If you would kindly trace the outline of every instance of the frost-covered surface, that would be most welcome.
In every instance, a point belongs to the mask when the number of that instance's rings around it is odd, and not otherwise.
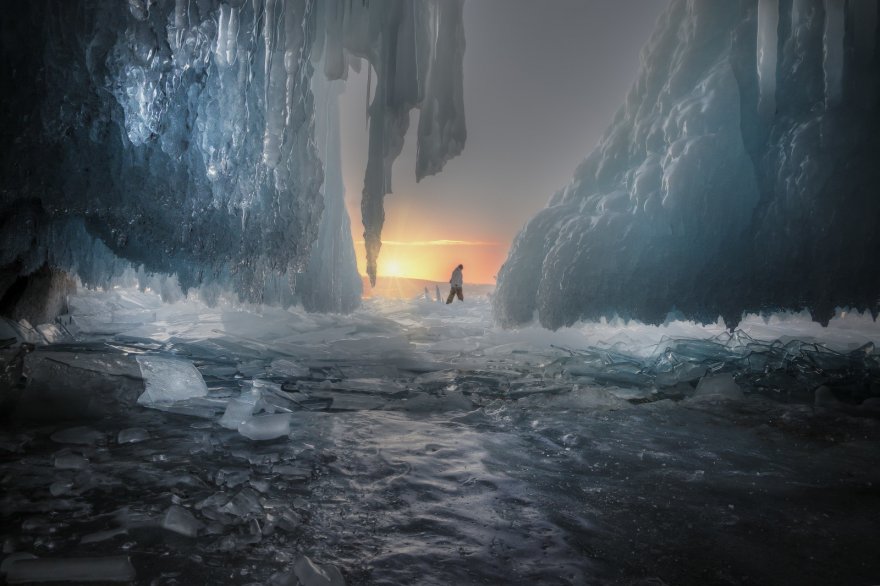
[[[495,312],[508,325],[529,322],[535,315],[548,328],[615,314],[661,324],[672,311],[703,322],[714,322],[720,314],[733,328],[745,312],[806,308],[824,324],[839,306],[877,312],[880,277],[873,260],[880,252],[880,200],[875,197],[880,149],[880,70],[877,66],[877,4],[871,0],[699,2],[674,0],[659,20],[654,34],[643,51],[641,73],[600,143],[575,172],[574,177],[520,233],[499,276]]]
[[[291,0],[232,1],[196,0],[107,2],[87,0],[82,2],[16,3],[0,15],[3,49],[0,70],[3,92],[0,212],[0,296],[8,278],[31,274],[44,265],[77,274],[86,284],[102,285],[128,267],[176,276],[184,292],[194,286],[231,290],[250,302],[290,303],[296,299],[292,275],[306,268],[322,215],[322,165],[315,146],[313,76],[341,79],[365,57],[377,74],[376,100],[370,110],[372,141],[365,202],[366,220],[375,257],[381,225],[383,195],[391,189],[390,166],[401,145],[410,109],[423,106],[418,175],[436,172],[461,149],[464,139],[461,105],[461,0],[367,2]],[[317,309],[350,310],[355,293],[333,293],[347,267],[344,263],[333,272],[312,272],[305,295]],[[326,241],[337,236],[341,247],[351,246],[350,232],[335,206],[318,255],[329,259]],[[336,283],[315,283],[314,278],[336,279]]]
[[[880,571],[875,549],[880,473],[880,356],[875,349],[880,330],[870,317],[840,314],[824,329],[804,315],[746,319],[732,336],[722,324],[671,323],[660,328],[616,321],[585,324],[552,332],[539,327],[505,331],[492,325],[488,299],[453,304],[367,300],[366,307],[347,316],[183,300],[164,305],[156,293],[122,289],[81,293],[70,300],[71,314],[60,321],[52,343],[34,338],[35,350],[15,343],[2,351],[2,397],[19,392],[0,433],[0,483],[4,572],[14,577],[77,572],[79,577],[135,575],[137,585],[159,582],[238,584],[468,584],[870,584]],[[136,403],[145,386],[139,365],[160,359],[192,364],[208,388],[207,395],[145,407]],[[96,412],[91,400],[98,395],[106,412]],[[153,369],[153,384],[167,369]]]

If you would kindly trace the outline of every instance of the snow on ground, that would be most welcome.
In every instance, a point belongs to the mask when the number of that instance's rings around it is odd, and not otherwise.
[[[141,584],[584,584],[868,583],[880,572],[872,546],[878,517],[880,356],[873,350],[879,328],[868,318],[841,315],[824,331],[801,316],[745,320],[737,332],[676,322],[660,328],[621,323],[584,324],[554,332],[534,327],[503,331],[492,325],[487,298],[449,305],[420,301],[368,300],[361,310],[347,316],[227,304],[209,307],[190,300],[166,305],[150,292],[117,289],[105,292],[82,292],[70,301],[71,313],[53,327],[3,323],[4,335],[28,338],[35,346],[12,343],[3,350],[3,401],[9,417],[0,435],[4,569],[10,583],[77,575],[79,580],[129,580]]]

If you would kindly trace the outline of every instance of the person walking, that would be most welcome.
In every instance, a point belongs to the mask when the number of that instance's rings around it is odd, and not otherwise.
[[[451,288],[446,304],[451,304],[455,296],[457,295],[460,301],[463,301],[463,277],[462,275],[463,265],[459,264],[454,270],[449,281]]]

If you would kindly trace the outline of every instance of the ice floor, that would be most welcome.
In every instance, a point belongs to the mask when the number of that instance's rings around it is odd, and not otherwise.
[[[163,305],[154,294],[120,290],[81,293],[71,300],[71,314],[54,326],[0,323],[4,425],[0,437],[3,578],[13,583],[59,579],[166,584],[653,584],[877,584],[880,580],[877,540],[880,523],[880,356],[873,346],[880,330],[869,318],[842,316],[825,330],[801,318],[744,321],[739,332],[674,322],[664,329],[608,322],[553,332],[536,328],[505,332],[492,326],[486,299],[451,305],[373,300],[352,316],[315,315],[269,308],[208,307],[192,302]]]

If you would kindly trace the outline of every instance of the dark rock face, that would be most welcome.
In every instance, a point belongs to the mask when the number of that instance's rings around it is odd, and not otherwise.
[[[18,266],[14,265],[0,270],[0,316],[9,318],[16,321],[26,320],[34,325],[50,322],[67,311],[67,296],[76,290],[75,280],[67,272],[44,265],[32,273],[22,276],[18,271]]]

